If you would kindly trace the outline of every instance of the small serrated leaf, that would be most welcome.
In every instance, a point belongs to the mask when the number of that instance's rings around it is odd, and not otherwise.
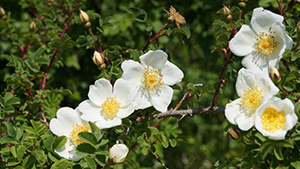
[[[56,138],[52,145],[52,148],[56,150],[58,150],[63,146],[64,146],[67,141],[67,140],[66,136],[61,136],[57,138]]]
[[[87,163],[90,169],[96,169],[96,164],[93,159],[88,156],[87,156],[85,157],[84,158],[84,159]]]

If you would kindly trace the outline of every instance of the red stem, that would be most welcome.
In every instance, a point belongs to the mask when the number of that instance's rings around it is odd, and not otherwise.
[[[282,13],[282,7],[281,3],[277,0],[276,0],[279,7],[279,11],[280,15],[284,15]]]
[[[146,49],[153,41],[162,36],[165,36],[166,34],[167,33],[160,34],[161,32],[168,24],[166,23],[158,32],[153,39],[150,40],[150,35],[148,41],[144,48],[142,49],[143,53]]]
[[[282,14],[282,16],[295,5],[297,2],[295,2],[287,8]]]

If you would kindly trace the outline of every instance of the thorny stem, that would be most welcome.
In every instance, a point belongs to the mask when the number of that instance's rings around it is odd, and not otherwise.
[[[47,78],[49,70],[50,70],[52,64],[59,49],[60,48],[55,48],[55,52],[54,50],[51,60],[46,69],[46,70],[43,81],[41,89],[44,91]],[[60,36],[56,37],[59,39],[61,39],[63,36],[65,32],[71,25],[69,25],[70,19],[71,21],[71,16],[73,11],[71,11],[68,16],[68,18],[65,24],[65,26]]]
[[[183,110],[179,110],[173,111],[171,110],[166,112],[153,115],[153,118],[156,119],[171,117],[180,117],[182,118],[188,115],[189,116],[193,117],[194,115],[201,114],[221,113],[224,114],[225,110],[225,108],[215,107],[210,106],[210,107],[194,109]]]
[[[148,41],[144,48],[142,49],[143,53],[146,49],[153,41],[162,36],[165,36],[166,34],[167,33],[160,34],[163,29],[169,24],[167,22],[158,32],[153,39],[152,38],[151,40],[149,35]]]
[[[43,110],[43,105],[44,104],[40,103],[41,109],[41,113],[43,120],[41,118],[41,122],[47,125],[48,128],[49,126],[49,125],[45,117]]]

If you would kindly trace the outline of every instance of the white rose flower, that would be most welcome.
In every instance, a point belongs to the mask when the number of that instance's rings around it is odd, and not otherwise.
[[[253,72],[252,70],[241,68],[238,74],[236,85],[237,94],[241,97],[237,99],[226,105],[225,110],[225,115],[228,121],[233,124],[238,126],[240,129],[245,131],[250,129],[254,124],[254,120],[255,114],[262,102],[263,98],[265,94],[269,93],[273,95],[277,94],[279,90],[273,83],[269,77],[268,74],[260,72],[261,73]]]
[[[76,146],[84,142],[84,141],[80,140],[78,136],[79,133],[84,131],[89,132],[91,132],[90,126],[89,126],[88,122],[84,121],[80,118],[80,115],[77,109],[75,110],[71,108],[67,107],[62,107],[64,108],[60,108],[57,112],[57,119],[55,118],[51,119],[49,127],[50,129],[55,135],[60,136],[66,136],[67,140],[66,144],[61,148],[55,152],[66,159],[76,161],[80,159],[82,157],[76,155]]]
[[[113,88],[108,79],[101,78],[96,81],[95,85],[91,85],[88,94],[89,100],[86,100],[80,103],[78,107],[79,111],[82,112],[81,118],[84,120],[94,122],[100,129],[105,128],[109,128],[123,124],[122,123],[122,119],[127,117],[134,112],[135,109],[137,109],[137,105],[134,101],[136,94],[135,89],[128,85],[124,79],[118,79],[115,83]]]
[[[270,139],[277,140],[281,140],[285,139],[285,136],[288,130],[290,130],[296,125],[298,118],[296,114],[294,112],[294,106],[292,102],[288,99],[281,100],[281,99],[273,96],[273,97],[269,94],[268,94],[266,99],[264,98],[262,105],[258,108],[255,120],[255,126],[259,132],[261,132],[264,136],[268,136]]]
[[[287,49],[291,49],[293,44],[291,37],[289,37],[285,31],[285,26],[282,24],[284,17],[280,15],[271,12],[260,7],[253,10],[253,15],[251,19],[251,27],[247,25],[242,25],[239,31],[229,43],[229,48],[235,55],[240,56],[245,56],[242,61],[242,63],[246,68],[255,70],[258,68],[263,71],[267,72],[273,67],[278,67],[278,64],[286,48]]]
[[[173,89],[168,85],[173,85],[181,81],[184,75],[182,71],[176,66],[167,60],[167,54],[161,50],[154,51],[148,51],[145,55],[140,56],[140,60],[141,64],[135,61],[131,60],[124,61],[121,66],[123,73],[122,78],[126,80],[129,84],[135,87],[138,92],[136,99],[135,99],[139,106],[139,109],[144,109],[152,105],[155,109],[162,112],[166,112],[167,108],[171,101],[173,94]]]
[[[122,163],[124,162],[129,151],[129,150],[125,144],[120,144],[118,143],[116,144],[110,148],[108,152],[109,152],[109,158],[112,162],[117,164]]]

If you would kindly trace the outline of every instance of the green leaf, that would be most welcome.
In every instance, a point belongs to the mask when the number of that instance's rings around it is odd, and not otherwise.
[[[285,82],[283,86],[284,89],[289,92],[293,91],[295,88],[294,84],[293,84],[289,82]]]
[[[51,134],[52,135],[48,136],[44,141],[43,139],[43,143],[46,149],[48,150],[52,150],[52,147],[51,147],[53,144],[55,138],[56,137]]]
[[[185,27],[183,27],[179,29],[178,28],[174,29],[176,30],[174,31],[182,34],[186,36],[188,40],[190,38],[191,34],[189,29]]]
[[[295,105],[295,111],[299,116],[300,112],[300,101],[298,101]]]
[[[53,143],[52,148],[56,150],[59,150],[63,145],[64,147],[64,145],[67,141],[67,140],[66,136],[61,136],[57,138],[56,138],[54,142]]]
[[[18,159],[13,158],[9,158],[7,161],[7,166],[14,166],[20,163],[20,162],[16,160]]]
[[[247,154],[253,151],[258,151],[260,147],[259,145],[255,144],[250,144],[246,145],[246,146],[244,150],[245,153]]]
[[[17,153],[17,158],[20,162],[21,161],[26,151],[26,147],[22,145],[21,144],[19,148],[18,146]]]
[[[261,156],[262,160],[266,160],[265,159],[270,152],[275,149],[274,143],[271,141],[266,141],[268,142],[264,142],[263,145],[262,144],[260,151],[261,149],[260,153],[261,151]]]
[[[7,129],[8,134],[11,136],[15,135],[15,129],[13,125],[9,122],[3,122]]]
[[[274,152],[275,156],[279,161],[284,159],[281,149],[282,148],[277,147],[279,148],[274,149]]]
[[[51,168],[52,169],[67,169],[70,163],[70,161],[69,163],[66,159],[62,159],[52,165]]]
[[[8,99],[5,104],[7,105],[20,104],[20,100],[18,98],[14,97],[9,99]]]
[[[7,92],[4,97],[4,101],[5,103],[10,99],[14,97],[12,93],[8,92]]]
[[[15,135],[16,140],[18,140],[22,137],[23,133],[23,130],[20,128],[16,128],[16,137]]]
[[[79,132],[78,136],[80,139],[93,145],[95,145],[97,143],[97,139],[96,138],[92,133],[86,132],[85,131],[80,133]]]
[[[37,63],[44,64],[48,64],[49,62],[49,60],[45,58],[39,58],[34,61]]]
[[[98,146],[96,147],[100,146],[99,147],[104,145],[108,143],[110,141],[107,139],[101,139],[100,143],[96,145]]]
[[[13,157],[17,158],[17,155],[16,146],[12,146],[11,149],[11,153],[13,156]]]
[[[295,161],[297,162],[292,162],[291,165],[292,166],[296,169],[299,169],[300,167],[300,161]]]
[[[142,13],[142,14],[137,15],[135,19],[136,21],[141,22],[146,22],[147,18],[147,14],[146,13]]]
[[[87,143],[83,143],[79,145],[76,147],[76,154],[79,156],[83,156],[95,153],[95,149],[96,151],[95,147],[94,147],[91,145]]]
[[[144,147],[144,149],[143,147],[141,151],[143,155],[147,155],[149,151],[149,147]]]
[[[13,113],[15,109],[14,108],[14,107],[10,105],[6,105],[3,109],[3,112],[8,112]]]
[[[131,58],[135,61],[138,61],[139,59],[139,52],[136,50],[132,49],[128,49],[127,51],[126,49],[126,53],[130,53],[130,57],[131,55],[130,59]]]
[[[104,166],[106,163],[106,156],[104,155],[96,155],[95,158],[95,160],[99,165]]]
[[[127,9],[127,13],[128,12],[132,14],[136,14],[137,15],[142,14],[142,9],[135,7],[131,7]]]
[[[30,155],[26,157],[23,162],[23,166],[26,168],[29,168],[32,163],[36,161],[35,157],[32,155]]]
[[[92,132],[97,139],[97,140],[100,139],[101,134],[100,130],[96,125],[96,124],[89,121],[89,124],[91,128]]]
[[[92,160],[89,156],[85,156],[87,157],[84,157],[84,159],[87,163],[89,167],[89,168],[94,169],[96,169],[96,164],[93,159]]]
[[[170,144],[172,147],[176,147],[177,143],[177,140],[175,139],[169,139]]]

